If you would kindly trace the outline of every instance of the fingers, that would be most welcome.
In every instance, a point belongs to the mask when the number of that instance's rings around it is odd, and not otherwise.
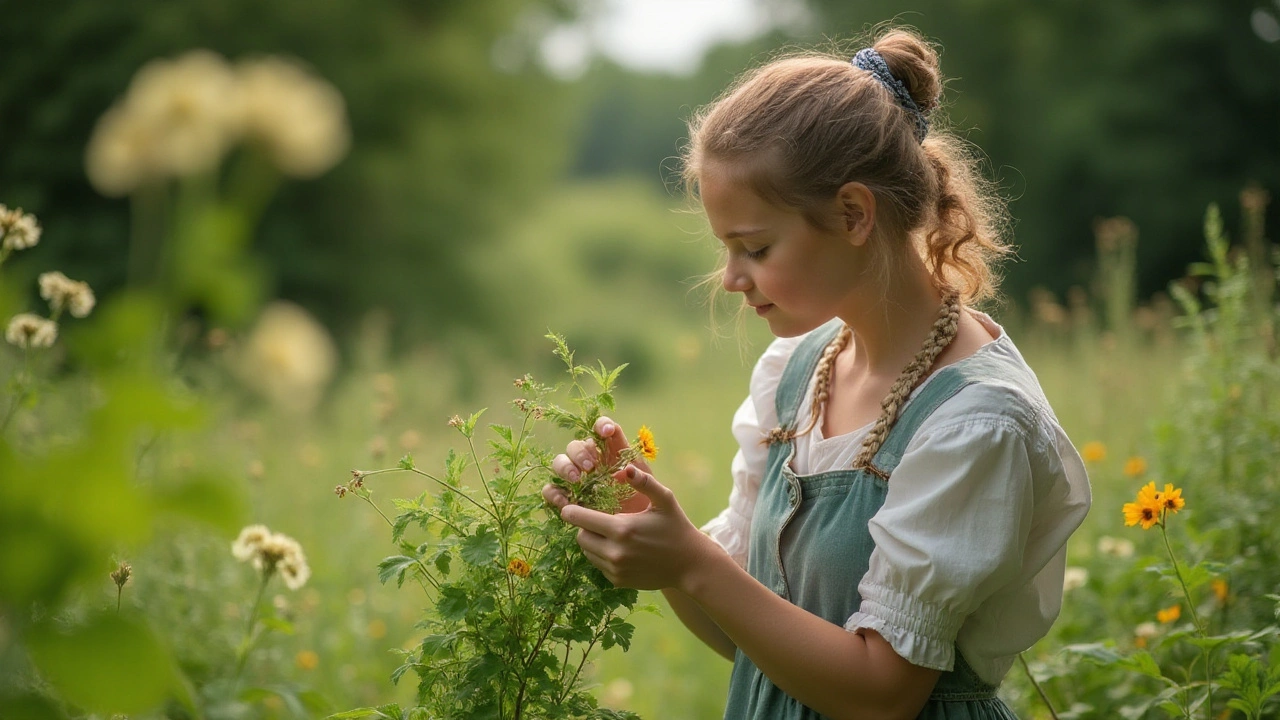
[[[607,417],[601,416],[596,422],[594,428],[595,433],[604,440],[610,462],[614,461],[620,452],[630,447],[630,442],[618,424]]]
[[[629,464],[622,472],[625,480],[641,495],[647,498],[655,509],[669,509],[676,506],[675,497],[671,490],[661,484],[648,472],[634,464]]]
[[[566,493],[560,488],[552,484],[548,483],[542,489],[542,494],[545,501],[550,505],[558,509],[562,509],[569,504],[569,499]]]
[[[615,516],[578,505],[569,504],[561,508],[561,517],[564,521],[602,536],[612,536],[615,532],[616,521]]]

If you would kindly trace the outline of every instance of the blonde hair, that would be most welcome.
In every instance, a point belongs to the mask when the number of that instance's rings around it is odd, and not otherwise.
[[[925,262],[938,289],[972,303],[993,297],[998,283],[997,261],[1011,250],[1001,237],[1007,224],[1004,203],[980,172],[977,152],[934,117],[924,142],[916,140],[913,120],[874,75],[857,68],[844,56],[802,51],[745,73],[717,100],[697,112],[689,122],[690,141],[684,151],[682,174],[689,193],[696,195],[700,175],[708,162],[729,162],[764,200],[797,210],[816,228],[831,229],[838,219],[821,211],[847,182],[864,183],[876,197],[875,258],[882,281],[891,282],[909,244]],[[943,82],[935,49],[910,28],[886,29],[872,45],[925,114],[939,108]],[[894,238],[911,238],[910,243],[893,242]]]
[[[700,175],[708,162],[730,163],[762,199],[799,211],[816,229],[832,229],[838,220],[827,209],[840,188],[848,182],[864,183],[876,198],[876,224],[872,243],[876,275],[887,285],[894,280],[909,250],[921,257],[944,300],[938,318],[918,355],[904,370],[882,404],[881,414],[853,465],[887,477],[871,463],[910,394],[958,332],[961,305],[994,297],[998,283],[997,262],[1011,250],[1002,236],[1007,225],[1005,204],[979,170],[979,154],[936,118],[943,86],[937,51],[912,29],[888,28],[871,44],[923,113],[933,115],[925,140],[917,140],[914,120],[883,83],[842,56],[805,52],[778,59],[743,75],[716,101],[696,113],[689,123],[690,141],[683,156],[683,178],[690,193],[696,195]],[[817,368],[811,418],[803,431],[779,428],[769,434],[769,441],[787,440],[814,428],[828,397],[835,359],[851,340],[851,331],[845,326],[824,351]]]

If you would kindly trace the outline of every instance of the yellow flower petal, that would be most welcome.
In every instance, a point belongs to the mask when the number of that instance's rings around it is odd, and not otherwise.
[[[1167,608],[1157,611],[1157,620],[1161,623],[1165,624],[1173,622],[1180,618],[1181,612],[1180,605],[1176,604]]]
[[[1081,449],[1081,455],[1084,460],[1091,463],[1100,462],[1106,458],[1107,452],[1107,448],[1102,442],[1096,441],[1092,441],[1085,444]]]
[[[642,425],[638,431],[637,441],[639,446],[639,450],[643,457],[650,461],[655,459],[659,450],[656,445],[652,431],[646,425]]]

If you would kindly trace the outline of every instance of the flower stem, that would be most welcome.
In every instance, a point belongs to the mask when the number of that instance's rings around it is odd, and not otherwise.
[[[1206,634],[1203,626],[1196,610],[1194,602],[1184,579],[1168,538],[1164,517],[1158,526],[1160,526],[1163,540],[1177,578],[1183,591],[1194,623],[1199,635],[1203,638]],[[1167,509],[1165,512],[1167,517]]]
[[[255,628],[258,616],[258,609],[261,604],[269,580],[274,569],[262,571],[262,579],[255,600],[250,610],[250,614],[244,637],[240,645],[238,653],[236,672],[234,678],[234,682],[237,686],[247,661],[252,640],[252,635]]]
[[[1048,710],[1053,720],[1060,720],[1053,705],[1046,693],[1040,684],[1035,678],[1031,671],[1023,653],[1018,653],[1018,658],[1026,675],[1044,703]]]

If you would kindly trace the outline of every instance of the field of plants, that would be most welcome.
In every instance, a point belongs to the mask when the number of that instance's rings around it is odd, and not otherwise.
[[[565,185],[501,239],[467,256],[500,318],[499,337],[455,332],[447,343],[395,346],[395,308],[370,314],[352,331],[337,336],[297,304],[268,299],[252,249],[261,210],[290,178],[319,174],[343,155],[348,139],[340,115],[311,125],[311,134],[271,134],[284,87],[312,118],[333,110],[335,100],[322,81],[283,61],[231,68],[215,56],[198,56],[183,70],[248,83],[260,110],[221,135],[174,134],[165,152],[122,165],[129,143],[154,135],[140,100],[126,98],[106,116],[90,150],[90,178],[103,193],[131,197],[130,287],[104,295],[51,267],[13,274],[9,263],[41,242],[41,217],[0,207],[0,313],[6,328],[0,372],[0,717],[357,718],[720,717],[730,666],[688,634],[656,594],[617,590],[582,560],[570,533],[539,502],[550,454],[588,431],[600,412],[648,431],[627,452],[647,457],[696,523],[713,517],[726,503],[733,446],[728,424],[768,334],[703,296],[695,283],[716,261],[698,215],[640,183],[616,179]],[[1059,298],[1045,291],[987,308],[1018,342],[1091,471],[1094,510],[1071,542],[1064,610],[1051,635],[1022,655],[1001,691],[1025,718],[1262,718],[1280,715],[1280,525],[1280,368],[1277,257],[1263,225],[1268,193],[1248,186],[1235,207],[1205,209],[1204,259],[1157,296],[1139,301],[1133,283],[1139,228],[1121,217],[1096,223],[1096,282]],[[606,483],[585,500],[606,508],[623,502]],[[156,73],[155,86],[191,81]],[[218,137],[217,156],[193,154]]]

